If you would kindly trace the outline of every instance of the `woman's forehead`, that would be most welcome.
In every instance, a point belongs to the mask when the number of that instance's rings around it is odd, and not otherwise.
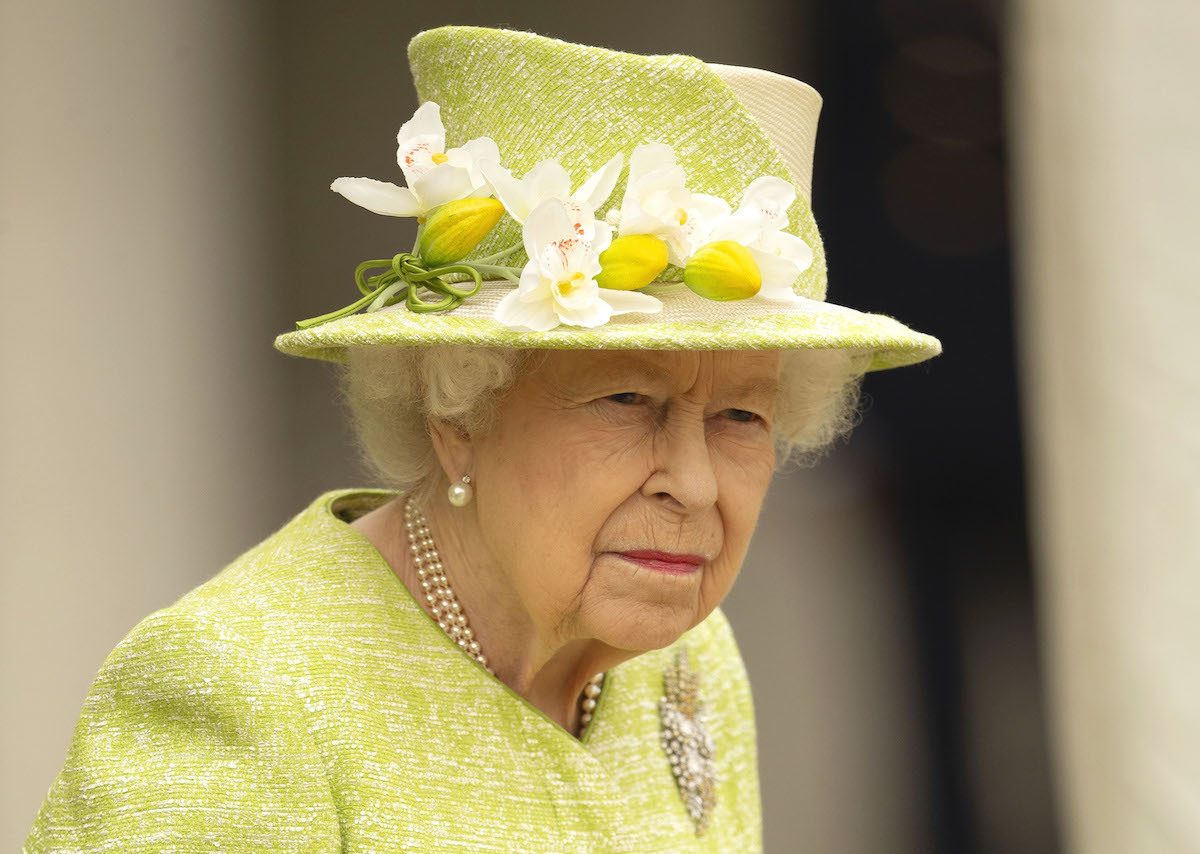
[[[673,351],[561,350],[549,352],[541,366],[546,372],[546,378],[573,382],[622,380],[643,381],[665,386],[687,388],[699,382],[716,386],[750,386],[773,391],[777,388],[780,362],[778,351]]]

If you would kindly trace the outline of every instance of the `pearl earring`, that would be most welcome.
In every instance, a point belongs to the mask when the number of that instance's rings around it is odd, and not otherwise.
[[[448,493],[448,499],[451,504],[456,507],[463,507],[470,503],[473,497],[473,489],[471,485],[471,479],[469,475],[464,475],[459,483],[453,483],[449,486]]]

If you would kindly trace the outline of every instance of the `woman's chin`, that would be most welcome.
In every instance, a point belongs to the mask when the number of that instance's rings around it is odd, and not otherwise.
[[[636,566],[615,556],[607,556],[593,566],[578,615],[581,633],[619,649],[638,652],[660,649],[673,643],[697,622],[701,601],[702,571],[680,574],[656,572]]]
[[[643,605],[605,619],[598,613],[590,626],[590,635],[614,648],[637,653],[668,647],[685,633],[694,623],[694,609],[684,610],[664,605]]]

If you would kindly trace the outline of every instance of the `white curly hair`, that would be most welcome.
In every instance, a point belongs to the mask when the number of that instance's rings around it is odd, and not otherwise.
[[[447,484],[436,456],[428,426],[429,419],[444,420],[471,435],[489,430],[499,399],[546,351],[460,346],[418,347],[350,347],[340,373],[340,395],[351,411],[362,461],[382,486],[402,492],[414,491],[424,501]],[[777,469],[791,461],[810,466],[857,423],[859,392],[870,354],[861,350],[781,350],[780,389],[774,424]]]

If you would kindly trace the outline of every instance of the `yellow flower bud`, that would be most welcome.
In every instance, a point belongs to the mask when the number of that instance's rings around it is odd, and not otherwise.
[[[599,287],[622,290],[633,290],[644,286],[655,280],[667,266],[669,253],[666,243],[656,236],[636,234],[617,238],[598,258],[603,271],[595,279]]]
[[[705,298],[722,301],[745,299],[758,293],[762,283],[760,270],[748,250],[737,241],[723,240],[706,244],[693,253],[684,270],[684,281],[692,291]]]
[[[473,197],[446,203],[437,208],[428,218],[422,233],[419,255],[423,261],[433,267],[449,264],[462,258],[474,249],[500,219],[505,211],[502,203],[496,199]]]

